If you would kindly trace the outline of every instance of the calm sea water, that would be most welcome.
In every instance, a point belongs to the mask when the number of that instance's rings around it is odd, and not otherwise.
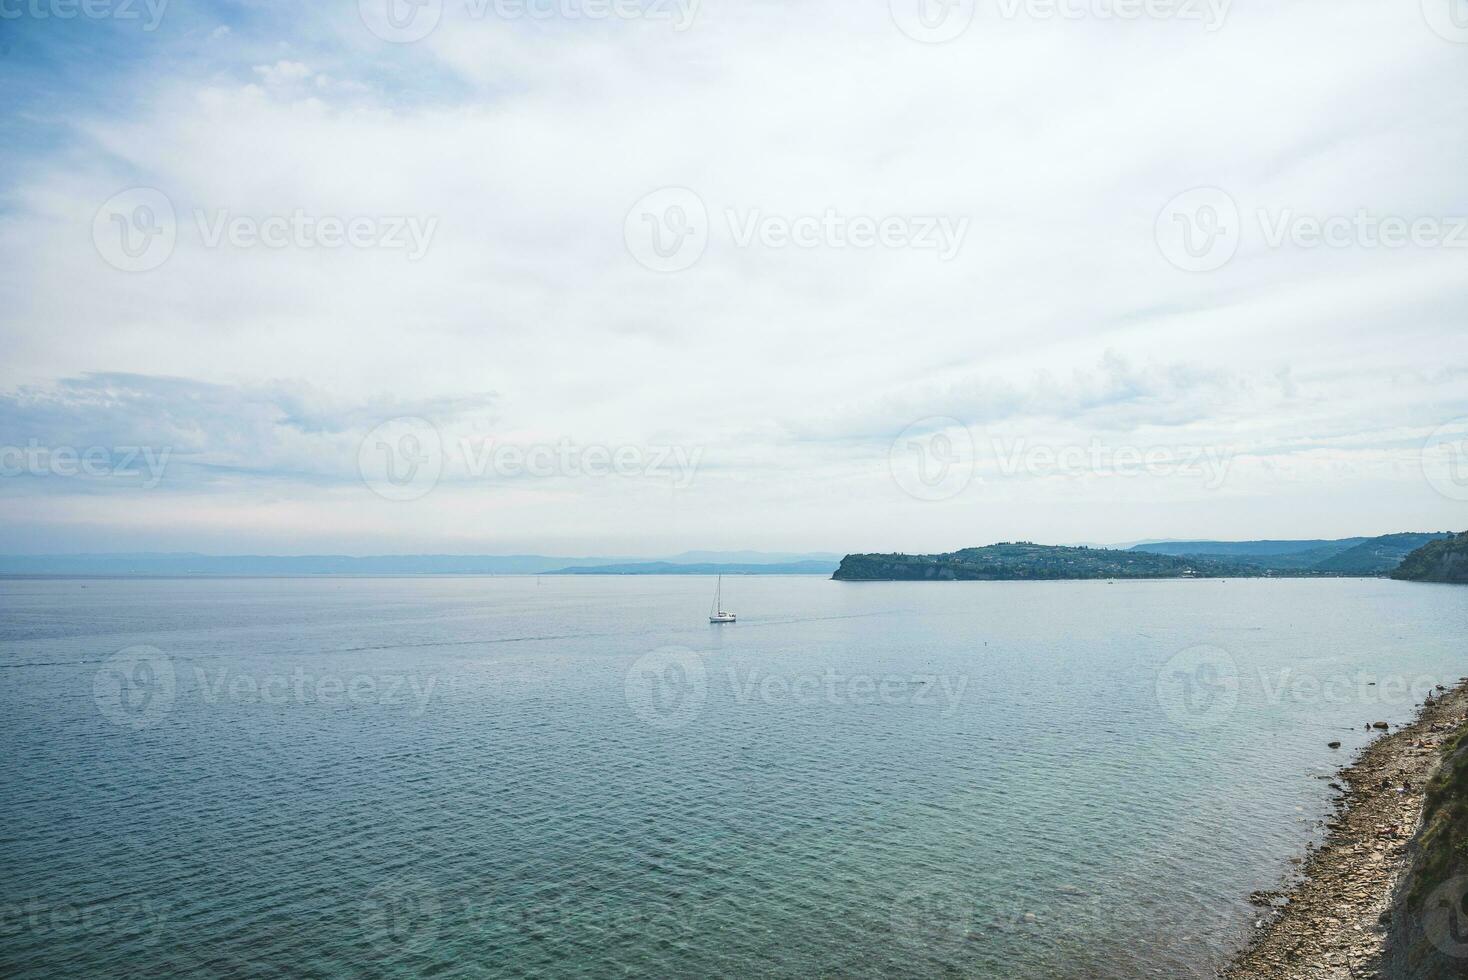
[[[1368,738],[1366,723],[1408,719],[1425,688],[1467,675],[1468,590],[1371,580],[1090,583],[844,584],[810,578],[726,578],[724,596],[741,621],[709,627],[707,578],[546,578],[0,581],[0,974],[10,977],[103,976],[732,976],[1207,977],[1254,924],[1247,893],[1279,883],[1329,810],[1329,774]]]

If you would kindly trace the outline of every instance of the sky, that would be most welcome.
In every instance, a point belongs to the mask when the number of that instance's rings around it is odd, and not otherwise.
[[[312,5],[251,0],[0,0],[0,552],[421,553],[670,554],[690,549],[932,552],[1007,540],[1108,543],[1167,538],[1306,538],[1468,528],[1468,6],[1465,0],[736,0],[380,0]]]

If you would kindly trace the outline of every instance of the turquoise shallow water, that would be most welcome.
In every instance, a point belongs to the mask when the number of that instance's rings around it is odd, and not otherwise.
[[[1467,674],[1468,590],[1371,580],[1088,583],[838,583],[808,578],[728,578],[725,599],[742,617],[733,627],[704,623],[713,583],[701,578],[548,578],[0,581],[0,974],[12,977],[93,976],[729,976],[1207,977],[1253,924],[1247,893],[1279,882],[1329,810],[1328,775],[1368,738],[1367,722],[1406,720],[1424,688]]]

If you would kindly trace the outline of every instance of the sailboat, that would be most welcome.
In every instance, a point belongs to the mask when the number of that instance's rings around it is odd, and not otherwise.
[[[733,612],[725,611],[722,607],[721,593],[722,583],[722,575],[719,575],[713,604],[711,608],[709,619],[709,623],[732,623],[736,621],[736,617]]]

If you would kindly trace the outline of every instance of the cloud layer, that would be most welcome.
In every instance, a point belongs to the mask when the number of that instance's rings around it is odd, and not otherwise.
[[[1468,63],[1415,4],[1299,2],[1259,9],[1223,5],[1221,22],[1103,17],[1107,4],[1069,5],[1074,17],[1043,18],[1035,4],[979,3],[968,29],[942,45],[913,40],[904,4],[702,3],[686,18],[566,16],[600,7],[445,3],[433,31],[411,44],[384,42],[353,5],[316,11],[274,4],[167,9],[153,32],[129,23],[29,19],[18,24],[0,72],[16,89],[0,204],[0,443],[13,446],[171,446],[177,466],[151,491],[50,474],[5,479],[0,547],[12,550],[161,546],[263,550],[527,550],[635,553],[714,547],[850,550],[949,547],[995,539],[1124,540],[1152,536],[1319,536],[1465,525],[1463,504],[1422,477],[1422,442],[1443,423],[1468,415],[1468,248],[1307,243],[1310,223],[1357,215],[1450,225],[1468,212],[1461,162],[1468,150]],[[1235,461],[1219,488],[1171,475],[995,474],[992,439],[1064,446],[1213,447]],[[467,444],[698,450],[697,478],[679,489],[650,476],[512,478],[475,472]],[[361,444],[383,421],[426,417],[447,446],[442,480],[421,500],[386,502],[360,479]],[[978,481],[948,500],[917,500],[892,473],[893,443],[915,426],[936,431],[956,421],[976,443]],[[1184,272],[1159,225],[1169,201],[1196,188],[1218,189],[1235,253],[1210,272]],[[851,240],[850,228],[931,218],[967,222],[958,253]],[[703,250],[670,254],[676,272],[648,268],[644,223],[675,245],[685,217]],[[830,215],[846,230],[801,244],[776,233]],[[667,189],[681,210],[638,214],[636,203]],[[420,248],[390,247],[416,226]]]

